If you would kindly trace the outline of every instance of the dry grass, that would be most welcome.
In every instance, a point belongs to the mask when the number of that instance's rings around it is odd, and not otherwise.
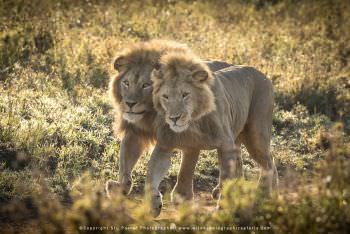
[[[349,174],[350,92],[350,4],[346,1],[261,1],[257,0],[245,1],[177,1],[39,1],[0,0],[0,226],[5,233],[20,229],[24,232],[64,233],[70,231],[77,232],[80,225],[169,225],[173,222],[178,226],[224,226],[267,225],[278,233],[329,232],[346,233],[350,226]],[[135,185],[132,198],[117,197],[114,201],[105,200],[103,185],[107,179],[116,179],[118,174],[117,155],[119,145],[112,135],[112,110],[106,91],[109,75],[113,72],[110,64],[113,57],[125,46],[133,42],[153,38],[168,38],[186,43],[203,58],[215,58],[235,64],[248,64],[261,70],[273,81],[276,95],[272,149],[281,177],[281,195],[275,199],[262,201],[260,195],[255,193],[255,184],[258,174],[257,165],[244,153],[244,167],[247,181],[227,184],[221,212],[212,212],[214,202],[207,198],[208,193],[217,182],[218,171],[215,152],[202,152],[195,174],[195,190],[198,198],[195,206],[186,204],[177,209],[167,205],[164,219],[153,220],[148,217],[147,208],[142,197],[148,154],[139,161],[133,174]],[[166,204],[169,203],[169,192],[175,182],[180,159],[177,155],[167,176],[162,184]]]

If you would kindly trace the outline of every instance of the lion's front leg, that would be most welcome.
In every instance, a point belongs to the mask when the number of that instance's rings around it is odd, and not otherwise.
[[[148,171],[146,179],[146,183],[147,189],[151,194],[151,206],[152,212],[154,217],[156,217],[160,214],[162,206],[163,206],[162,201],[162,196],[158,188],[160,183],[168,171],[171,164],[171,160],[170,159],[172,154],[171,150],[167,150],[161,149],[157,144],[152,153],[151,158],[148,164]]]
[[[213,189],[212,193],[212,197],[215,199],[219,199],[222,187],[224,181],[228,179],[239,178],[243,176],[243,166],[242,162],[240,145],[236,144],[231,144],[233,145],[228,145],[218,149],[218,157],[220,174],[219,177],[219,182],[217,186]]]
[[[137,136],[133,134],[126,134],[126,135],[121,142],[120,146],[119,157],[119,181],[123,194],[127,194],[130,193],[132,185],[132,179],[131,174],[134,167],[141,155],[144,149],[144,145],[141,139]]]
[[[196,165],[198,161],[199,153],[199,149],[188,149],[183,151],[183,153],[180,170],[178,174],[177,181],[176,185],[175,185],[171,195],[171,200],[175,203],[179,203],[182,199],[189,200],[193,199],[193,180],[194,172]]]

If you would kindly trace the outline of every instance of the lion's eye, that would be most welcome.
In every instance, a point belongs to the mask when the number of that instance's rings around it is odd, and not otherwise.
[[[124,86],[128,87],[129,86],[129,82],[128,81],[124,81],[122,82]]]
[[[188,92],[184,92],[182,95],[183,99],[187,98],[188,96],[189,98],[189,93]]]
[[[168,96],[166,95],[162,95],[162,98],[166,100],[168,100]]]
[[[142,86],[143,89],[147,89],[147,88],[151,87],[151,84],[147,83],[144,83]]]

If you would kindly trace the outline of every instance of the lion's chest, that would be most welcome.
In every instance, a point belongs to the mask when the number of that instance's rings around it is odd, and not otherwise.
[[[221,143],[222,133],[217,126],[212,126],[207,124],[206,126],[197,126],[190,129],[184,132],[180,133],[176,133],[169,129],[163,132],[158,138],[158,142],[171,148],[184,149],[193,148],[207,150],[216,149]]]

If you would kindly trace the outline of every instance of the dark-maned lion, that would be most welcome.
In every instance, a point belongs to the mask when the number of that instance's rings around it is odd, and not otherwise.
[[[164,40],[154,40],[147,42],[142,42],[132,45],[121,52],[114,62],[114,67],[119,73],[112,77],[110,84],[110,93],[116,113],[114,122],[116,134],[122,137],[119,154],[119,182],[111,180],[106,183],[107,194],[109,195],[120,186],[124,194],[130,193],[132,185],[131,173],[141,154],[150,142],[154,142],[156,130],[155,123],[156,112],[154,109],[152,99],[152,83],[150,76],[153,69],[158,63],[160,56],[167,52],[173,51],[190,53],[189,49],[186,45]],[[174,189],[181,195],[186,196],[192,189],[192,183],[182,183],[182,181],[187,181],[192,178],[187,178],[186,174],[193,174],[193,172],[185,174],[181,173],[196,164],[193,160],[193,157],[186,157],[186,154],[183,158],[180,172],[178,178],[178,182]],[[209,61],[205,63],[214,71],[231,65],[229,64],[217,61]]]

